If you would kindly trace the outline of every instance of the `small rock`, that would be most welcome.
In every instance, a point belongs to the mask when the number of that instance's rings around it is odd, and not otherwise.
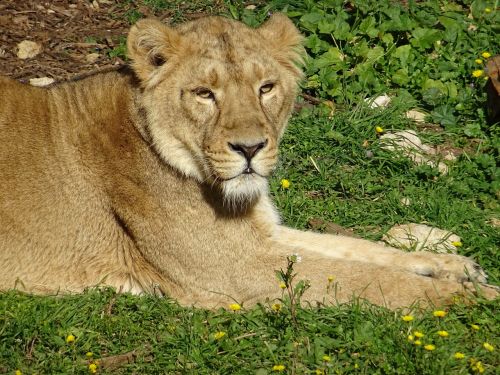
[[[488,224],[496,228],[500,228],[500,219],[493,217],[488,221]]]
[[[428,154],[429,153],[434,153],[432,148],[422,143],[421,139],[418,136],[415,131],[411,130],[406,131],[401,131],[384,134],[381,138],[384,144],[383,147],[384,149],[393,151],[398,149],[419,151],[420,152]]]
[[[411,204],[411,200],[409,198],[405,197],[403,197],[402,199],[401,197],[400,203],[404,206],[410,206]]]
[[[389,245],[404,249],[420,251],[434,251],[440,253],[456,253],[458,248],[452,244],[461,242],[460,237],[459,237],[451,232],[437,228],[421,224],[409,223],[410,224],[397,225],[393,226],[382,238]]]
[[[245,9],[252,10],[256,9],[256,5],[250,4],[251,5],[247,5],[245,8]]]
[[[41,53],[42,49],[42,46],[35,42],[26,40],[21,42],[17,45],[18,49],[17,56],[21,59],[25,59],[32,58],[36,56]]]
[[[417,136],[416,132],[412,130],[402,131],[384,134],[380,139],[382,143],[382,148],[391,151],[399,151],[407,157],[409,157],[416,165],[428,165],[438,169],[442,174],[446,174],[448,171],[448,167],[446,164],[429,159],[426,155],[435,155],[436,151],[434,148],[422,143],[421,139]]]
[[[407,118],[414,120],[416,122],[421,123],[425,122],[425,118],[427,115],[427,114],[418,110],[414,109],[409,111],[405,114]]]
[[[444,153],[443,158],[448,161],[455,161],[457,158],[455,154],[450,151],[448,151]]]
[[[87,54],[85,58],[87,62],[92,63],[93,63],[101,56],[97,53],[89,53],[91,54]]]
[[[47,86],[51,84],[55,81],[53,78],[47,77],[42,77],[38,78],[33,78],[29,80],[30,85],[40,87]]]
[[[384,94],[375,98],[366,98],[364,102],[368,103],[370,108],[376,108],[380,107],[383,108],[387,107],[390,103],[391,99],[388,95]]]

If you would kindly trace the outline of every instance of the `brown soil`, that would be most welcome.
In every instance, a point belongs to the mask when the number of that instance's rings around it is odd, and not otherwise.
[[[158,18],[165,22],[177,21],[179,14],[188,19],[199,17],[201,13],[196,12],[195,2],[181,2],[173,9],[154,12],[143,4],[143,1],[91,0],[55,0],[51,1],[33,0],[29,1],[9,0],[0,0],[0,73],[25,82],[32,78],[48,77],[57,80],[64,80],[85,72],[121,65],[125,63],[120,56],[113,56],[124,40],[130,25],[131,14]],[[32,58],[21,59],[17,56],[19,43],[26,40],[36,42],[42,46],[42,52]],[[222,0],[213,2],[212,11],[219,12],[223,9]]]

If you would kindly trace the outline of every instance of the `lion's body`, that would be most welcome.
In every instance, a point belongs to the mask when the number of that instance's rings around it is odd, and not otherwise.
[[[300,73],[293,62],[299,58],[295,50],[301,38],[285,17],[276,17],[257,31],[217,17],[184,25],[177,31],[147,20],[131,31],[128,44],[135,71],[114,71],[44,88],[26,86],[1,77],[0,81],[0,289],[15,288],[37,293],[76,292],[95,285],[110,285],[122,291],[168,294],[183,303],[212,307],[236,300],[251,303],[281,294],[274,271],[284,267],[286,255],[298,251],[304,259],[296,267],[300,277],[311,280],[309,300],[323,300],[327,277],[333,274],[341,287],[336,297],[347,301],[354,292],[382,305],[401,306],[427,296],[434,300],[461,291],[465,268],[478,280],[485,281],[480,271],[466,258],[417,253],[410,255],[363,240],[301,232],[282,227],[268,196],[266,179],[276,163],[277,147],[291,111]]]

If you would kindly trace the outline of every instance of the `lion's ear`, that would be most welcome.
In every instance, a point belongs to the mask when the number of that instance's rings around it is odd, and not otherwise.
[[[294,73],[298,78],[302,76],[302,73],[299,67],[302,65],[305,52],[302,45],[303,38],[299,31],[288,17],[280,13],[275,13],[261,26],[257,30],[267,42],[271,45],[275,52],[274,55],[279,62]]]
[[[181,43],[179,34],[173,29],[154,19],[144,19],[137,22],[131,29],[128,34],[127,43],[128,56],[132,61],[132,66],[141,81],[145,82],[149,80],[156,69],[167,61],[172,56],[179,51]]]

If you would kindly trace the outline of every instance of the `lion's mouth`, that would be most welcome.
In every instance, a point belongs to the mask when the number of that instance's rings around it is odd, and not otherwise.
[[[253,167],[247,166],[242,173],[245,174],[251,174],[255,173],[254,169],[252,168]]]
[[[256,176],[264,178],[266,178],[268,177],[264,175],[259,173],[252,168],[251,167],[247,167],[239,173],[238,173],[231,177],[227,178],[223,178],[220,180],[226,181],[235,179],[239,177],[244,177],[248,178],[249,177]]]

